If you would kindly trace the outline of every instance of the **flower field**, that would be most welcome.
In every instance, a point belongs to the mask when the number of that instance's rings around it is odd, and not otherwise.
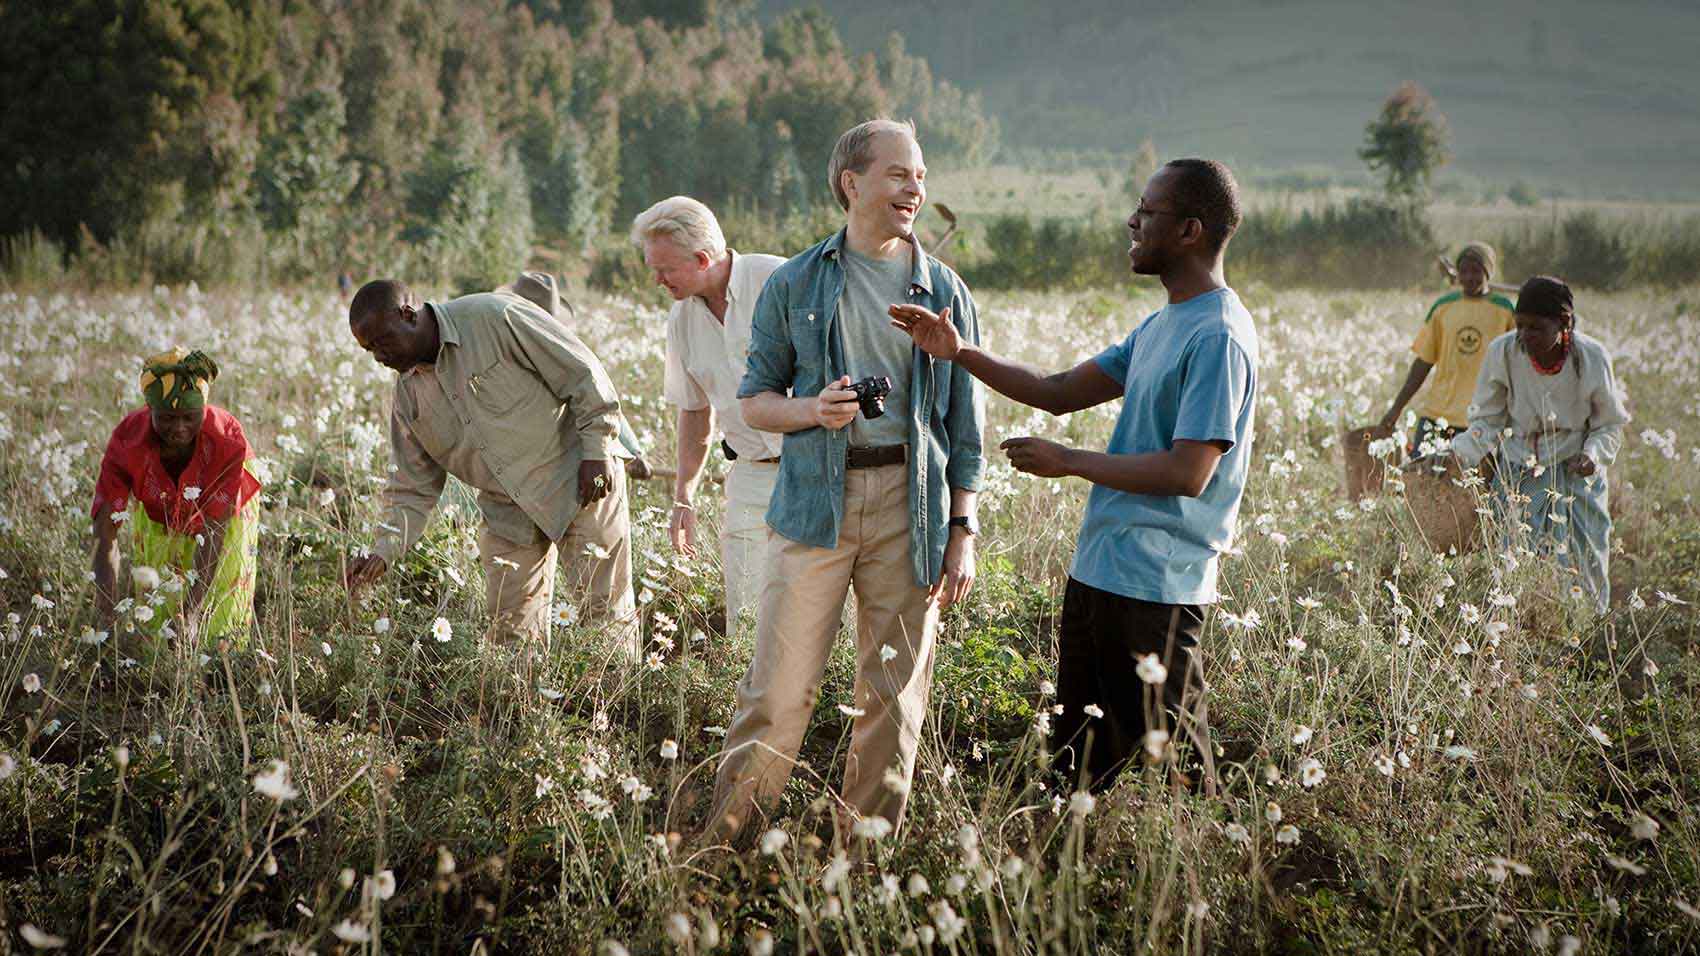
[[[346,562],[370,543],[387,454],[390,374],[357,349],[336,296],[295,292],[0,292],[0,831],[0,952],[998,953],[1677,953],[1700,946],[1700,335],[1693,293],[1582,295],[1580,326],[1611,346],[1635,416],[1617,464],[1612,614],[1596,619],[1564,573],[1522,546],[1514,529],[1487,528],[1484,551],[1440,556],[1429,550],[1398,486],[1358,503],[1342,496],[1341,428],[1378,419],[1401,378],[1428,295],[1282,292],[1243,288],[1263,345],[1254,470],[1203,643],[1216,786],[1192,787],[1167,747],[1104,796],[1059,792],[1040,768],[1055,663],[1054,626],[1086,487],[1016,475],[995,445],[1022,433],[1102,448],[1117,404],[1057,420],[993,397],[978,581],[967,603],[945,615],[930,715],[906,824],[834,834],[832,807],[849,731],[850,641],[840,642],[785,801],[741,851],[694,844],[750,635],[723,633],[717,568],[675,561],[666,542],[668,483],[633,484],[633,554],[648,656],[629,666],[563,605],[546,655],[487,643],[471,498],[451,491],[418,549],[355,605],[338,584]],[[210,398],[243,421],[264,483],[256,636],[244,646],[142,645],[94,620],[88,503],[107,434],[139,402],[139,358],[173,344],[203,349],[223,366]],[[1097,352],[1161,303],[1154,286],[1126,294],[997,295],[980,302],[990,346],[1057,370]],[[672,463],[672,411],[661,401],[662,315],[626,300],[580,301],[578,332],[606,364],[655,464]],[[137,573],[159,591],[184,584],[149,568]],[[146,598],[123,607],[128,621],[151,613]]]

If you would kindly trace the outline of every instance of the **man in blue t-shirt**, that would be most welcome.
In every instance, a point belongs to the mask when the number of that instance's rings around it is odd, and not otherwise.
[[[1249,465],[1259,347],[1251,316],[1224,280],[1223,252],[1240,219],[1237,185],[1224,164],[1185,158],[1168,163],[1151,178],[1129,223],[1131,271],[1160,278],[1169,302],[1119,343],[1066,372],[1050,374],[964,342],[949,319],[908,303],[890,308],[893,324],[911,334],[919,347],[936,358],[951,361],[1006,397],[1060,416],[1121,397],[1124,404],[1105,453],[1087,451],[1032,437],[1007,439],[1002,445],[1016,470],[1042,477],[1080,477],[1093,482],[1064,599],[1059,640],[1058,699],[1064,710],[1053,723],[1053,750],[1058,769],[1101,791],[1142,751],[1161,757],[1171,737],[1189,737],[1207,761],[1209,750],[1198,704],[1203,686],[1195,648],[1202,629],[1203,606],[1216,600],[1217,556],[1230,546]],[[1147,683],[1162,701],[1148,701]]]

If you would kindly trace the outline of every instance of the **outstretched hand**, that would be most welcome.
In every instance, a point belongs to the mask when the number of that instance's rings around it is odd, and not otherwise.
[[[962,338],[950,320],[951,309],[948,305],[941,313],[935,313],[918,304],[892,304],[888,309],[892,325],[910,335],[918,347],[934,358],[947,361],[954,360],[962,347]]]
[[[1067,461],[1071,449],[1067,446],[1044,439],[1032,437],[1019,437],[1005,440],[999,447],[1009,456],[1011,465],[1018,471],[1040,477],[1057,478],[1070,476]]]

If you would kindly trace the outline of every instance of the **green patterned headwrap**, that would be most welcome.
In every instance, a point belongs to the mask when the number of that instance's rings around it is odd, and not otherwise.
[[[194,409],[204,407],[210,383],[219,375],[218,366],[212,359],[198,350],[185,353],[181,347],[144,359],[140,383],[148,407],[159,410]]]

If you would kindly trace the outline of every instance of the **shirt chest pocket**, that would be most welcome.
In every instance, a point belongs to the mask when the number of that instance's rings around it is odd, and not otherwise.
[[[498,360],[468,378],[468,397],[484,413],[494,418],[506,416],[523,407],[529,399],[535,398],[542,387],[541,380],[523,368]]]
[[[827,373],[826,362],[827,356],[826,341],[828,318],[826,311],[818,307],[789,309],[789,331],[791,343],[796,356],[796,376],[797,386],[802,389],[816,391],[824,387]]]

